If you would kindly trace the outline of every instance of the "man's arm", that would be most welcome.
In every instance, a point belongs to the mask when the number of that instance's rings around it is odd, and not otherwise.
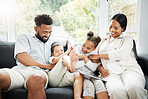
[[[40,63],[32,58],[30,55],[25,52],[17,54],[17,58],[18,62],[19,62],[26,66],[35,66],[46,69],[51,69],[55,66],[52,64],[46,64]]]

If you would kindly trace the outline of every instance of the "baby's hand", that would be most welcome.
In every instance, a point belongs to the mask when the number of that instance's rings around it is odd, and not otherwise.
[[[74,49],[73,46],[69,46],[66,52],[68,54]]]

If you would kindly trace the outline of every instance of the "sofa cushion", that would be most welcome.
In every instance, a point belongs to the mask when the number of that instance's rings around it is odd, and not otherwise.
[[[47,99],[73,99],[73,87],[61,87],[57,88],[47,88],[46,91]]]
[[[15,89],[11,90],[7,92],[3,92],[2,95],[3,95],[2,99],[27,99],[28,91],[25,89]]]
[[[73,88],[71,87],[61,87],[57,88],[48,88],[45,90],[47,98],[48,99],[73,99]],[[25,89],[14,89],[12,90],[11,90],[7,92],[3,92],[3,93],[2,96],[3,94],[3,99],[27,99],[28,91]]]
[[[15,43],[13,42],[0,41],[0,68],[10,68],[16,65],[16,62],[14,58],[14,47]]]

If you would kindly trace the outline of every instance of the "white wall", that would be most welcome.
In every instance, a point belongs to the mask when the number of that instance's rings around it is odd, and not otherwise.
[[[138,13],[138,23],[139,27],[138,32],[138,51],[137,49],[138,53],[141,53],[148,54],[148,0],[138,0],[138,5],[139,3],[138,8],[139,6]]]

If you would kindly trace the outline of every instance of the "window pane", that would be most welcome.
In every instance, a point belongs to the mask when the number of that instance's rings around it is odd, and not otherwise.
[[[4,28],[5,26],[5,19],[4,15],[0,15],[0,28]]]
[[[4,6],[8,4],[8,0],[2,0],[0,4],[0,42],[2,40],[3,41],[7,41],[8,25],[7,21],[8,17],[8,14],[7,14],[9,10],[8,7],[9,6]]]
[[[131,33],[126,32],[126,35],[128,35],[132,37],[133,37],[133,38],[137,43],[137,33],[135,32],[129,32]]]
[[[99,0],[16,0],[16,33],[17,35],[23,33],[29,33],[34,32],[34,18],[37,14],[41,14],[46,13],[51,15],[54,20],[53,32],[52,35],[69,36],[73,38],[75,40],[81,43],[86,36],[86,34],[88,31],[92,31],[97,34],[98,34],[99,25],[98,27],[99,20],[98,22],[99,4]]]
[[[128,26],[136,26],[136,22],[137,8],[137,0],[110,0],[109,5],[109,19],[111,19],[114,14],[119,13],[123,13],[127,16],[128,20]]]
[[[131,33],[133,34],[134,31],[134,35],[131,36],[136,39],[137,39],[137,27],[136,29],[137,25],[136,25],[137,23],[136,22],[137,18],[136,20],[137,16],[137,2],[139,1],[135,0],[109,0],[109,23],[110,21],[110,20],[113,16],[114,15],[117,13],[124,13],[127,17],[128,20],[127,25],[127,31],[126,29],[125,33],[127,32],[128,34]]]
[[[8,38],[7,32],[0,32],[0,41],[7,41],[7,36]]]

